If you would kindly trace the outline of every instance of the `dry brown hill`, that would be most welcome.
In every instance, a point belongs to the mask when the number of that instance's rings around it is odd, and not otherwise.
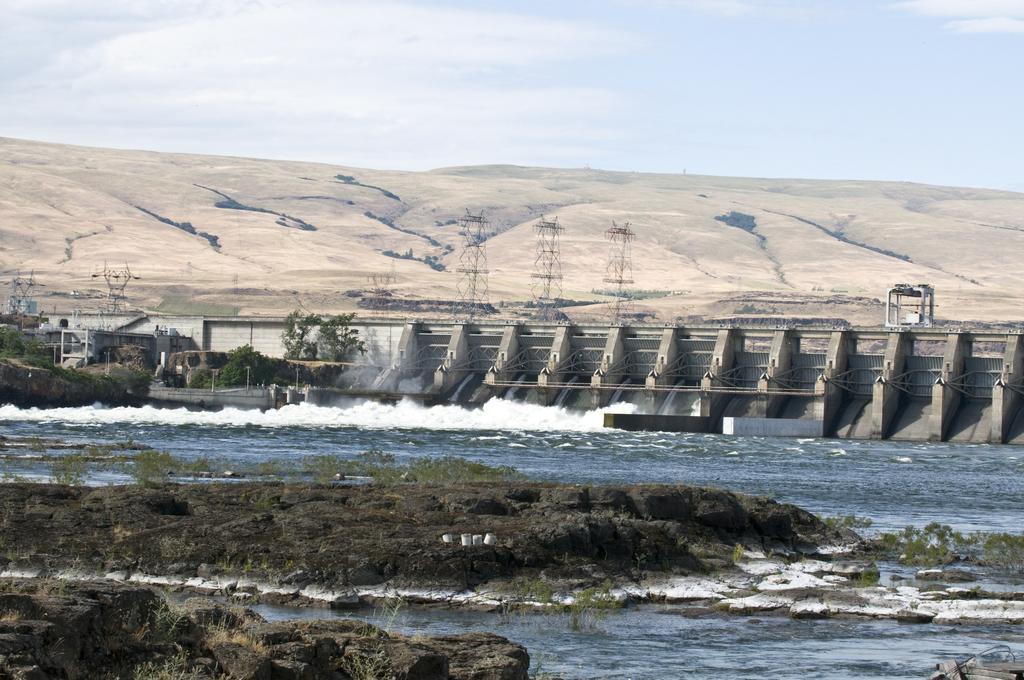
[[[491,302],[528,300],[535,256],[533,226],[540,215],[556,216],[565,228],[562,251],[566,298],[601,302],[607,251],[604,231],[614,220],[631,222],[637,234],[633,255],[635,288],[655,292],[639,306],[665,320],[688,316],[780,315],[850,319],[865,324],[882,320],[877,301],[891,282],[930,282],[938,288],[940,316],[950,319],[1021,320],[1024,310],[1016,301],[1024,257],[1024,193],[897,183],[730,178],[498,166],[448,168],[425,172],[380,171],[310,163],[89,148],[0,138],[0,271],[32,270],[46,287],[40,300],[45,309],[95,308],[102,291],[93,275],[103,264],[128,262],[141,279],[128,290],[133,305],[167,311],[219,313],[281,313],[300,305],[321,311],[355,309],[359,299],[348,292],[366,288],[369,275],[395,267],[399,297],[451,299],[456,288],[459,245],[457,219],[467,209],[486,212],[497,232],[488,242]],[[573,307],[568,313],[582,317],[601,313],[600,305]],[[418,260],[389,258],[383,252],[411,252]],[[446,268],[441,272],[423,261],[430,256]]]

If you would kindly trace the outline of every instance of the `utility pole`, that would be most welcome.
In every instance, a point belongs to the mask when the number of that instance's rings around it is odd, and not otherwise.
[[[534,228],[537,238],[535,263],[531,290],[537,310],[536,317],[543,320],[553,320],[555,308],[562,293],[562,271],[560,259],[560,237],[564,229],[558,222],[557,217],[552,220],[548,220],[542,216]]]
[[[28,277],[22,277],[19,271],[10,281],[10,292],[7,302],[5,312],[10,315],[17,317],[19,330],[24,330],[24,319],[26,315],[35,315],[37,311],[36,303],[33,297],[33,289],[39,285],[35,279],[33,270]]]
[[[613,284],[612,294],[614,298],[610,311],[609,318],[610,323],[614,325],[622,324],[624,318],[631,313],[631,295],[625,287],[634,283],[632,275],[631,244],[635,237],[635,233],[631,228],[630,222],[626,222],[621,226],[613,221],[612,226],[606,232],[606,237],[610,244],[609,255],[604,282]]]
[[[490,224],[482,213],[475,215],[467,210],[465,216],[459,220],[463,239],[463,246],[457,270],[460,276],[457,293],[458,298],[453,310],[453,317],[458,318],[461,312],[467,320],[473,320],[477,314],[484,311],[488,303],[488,277],[487,258],[485,242],[490,235]]]
[[[103,270],[92,274],[92,278],[104,278],[108,289],[107,300],[105,312],[111,315],[123,314],[127,312],[127,307],[125,291],[130,281],[140,279],[140,277],[132,273],[128,264],[126,262],[123,268],[115,268],[108,266],[105,261]]]

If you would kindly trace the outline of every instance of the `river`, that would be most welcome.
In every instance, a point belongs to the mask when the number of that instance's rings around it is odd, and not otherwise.
[[[229,462],[295,461],[296,457],[325,454],[353,456],[372,448],[392,453],[400,460],[451,454],[495,465],[511,465],[535,479],[586,483],[677,482],[717,486],[794,503],[823,515],[853,514],[873,520],[872,531],[939,521],[959,529],[1020,532],[1024,500],[1024,447],[1002,446],[757,438],[626,432],[602,429],[600,412],[583,413],[495,399],[480,409],[360,403],[337,407],[293,406],[264,413],[248,411],[193,412],[177,409],[95,407],[39,410],[0,406],[0,435],[80,442],[116,442],[131,439],[184,458],[208,457]],[[493,614],[427,609],[404,611],[394,625],[433,633],[489,629],[526,645],[544,670],[568,677],[670,677],[690,671],[694,677],[809,678],[924,678],[935,659],[980,649],[1007,636],[1022,640],[1012,627],[905,626],[884,622],[826,620],[814,622],[715,616],[692,618],[648,605],[619,612],[590,631],[574,632],[556,617],[523,616],[501,619]],[[4,460],[6,472],[32,475],[34,461]],[[329,615],[319,611],[267,611],[268,616]]]

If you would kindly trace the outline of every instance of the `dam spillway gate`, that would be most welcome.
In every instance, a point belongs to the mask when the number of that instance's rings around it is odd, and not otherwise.
[[[534,403],[591,409],[625,401],[633,404],[637,413],[659,416],[688,416],[708,431],[721,431],[723,421],[734,418],[820,423],[821,434],[840,438],[972,442],[1024,442],[1024,347],[1019,333],[982,333],[928,329],[771,329],[761,328],[586,326],[520,323],[415,323],[404,325],[394,361],[382,386],[395,387],[405,380],[418,379],[440,398],[465,403],[480,403],[494,397],[526,399]]]
[[[1020,331],[876,327],[847,329],[579,324],[543,322],[465,322],[361,318],[353,325],[368,346],[357,382],[309,396],[324,404],[339,392],[412,396],[426,403],[479,404],[496,397],[585,410],[628,401],[636,414],[692,423],[698,431],[721,432],[727,419],[759,420],[769,434],[786,432],[786,423],[818,424],[817,435],[843,438],[1024,444],[1024,347]],[[147,314],[118,320],[115,332],[139,334],[174,327],[200,350],[228,351],[246,343],[271,356],[281,356],[282,317],[175,317]]]

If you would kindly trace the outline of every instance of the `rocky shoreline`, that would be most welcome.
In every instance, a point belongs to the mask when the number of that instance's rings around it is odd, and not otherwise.
[[[225,606],[205,598],[191,598],[175,604],[149,588],[105,583],[74,583],[33,580],[0,582],[0,677],[24,680],[67,678],[211,680],[224,677],[241,680],[342,680],[350,678],[402,678],[406,680],[526,680],[530,659],[524,648],[496,635],[479,633],[445,636],[403,636],[360,621],[334,619],[330,621],[269,623],[248,609]]]
[[[0,363],[0,404],[10,404],[23,408],[45,408],[87,406],[99,402],[113,406],[140,405],[143,401],[149,380],[119,366],[115,366],[111,374],[53,367],[42,368],[10,359],[2,359]]]
[[[156,588],[248,606],[256,603],[355,610],[391,602],[503,612],[515,610],[568,611],[577,606],[614,608],[639,603],[661,603],[687,615],[788,616],[794,618],[878,618],[910,623],[1024,623],[1024,593],[963,587],[958,570],[927,572],[916,585],[881,585],[866,542],[850,530],[831,526],[796,506],[715,489],[677,485],[586,486],[519,482],[359,485],[258,482],[90,487],[27,483],[0,484],[0,545],[0,590],[27,592],[58,588],[74,592],[131,592]],[[449,677],[525,678],[526,669],[514,671]],[[316,634],[347,635],[352,632],[320,627]],[[334,677],[297,674],[250,677]],[[494,540],[472,541],[489,533]]]

